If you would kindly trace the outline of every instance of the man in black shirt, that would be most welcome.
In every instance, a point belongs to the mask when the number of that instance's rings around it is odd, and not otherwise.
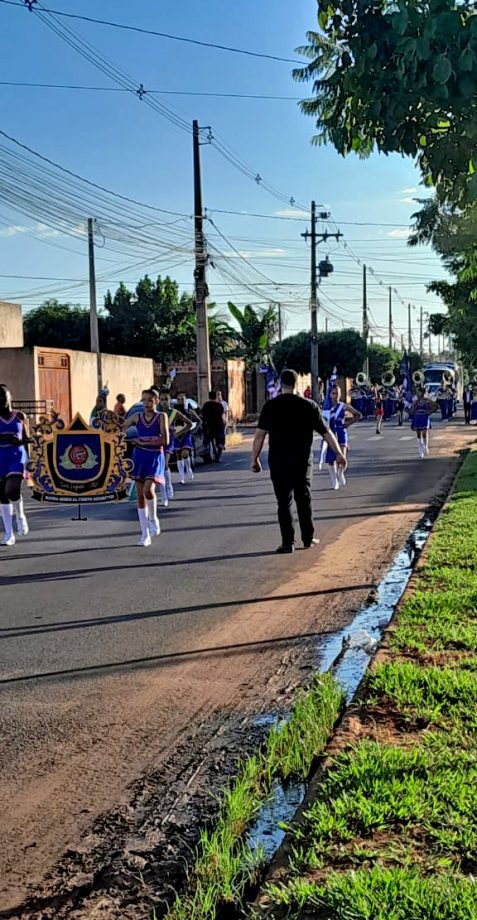
[[[314,431],[320,434],[336,454],[338,466],[344,471],[348,465],[335,437],[323,421],[320,410],[315,402],[299,396],[295,393],[297,377],[296,371],[284,370],[281,375],[281,395],[265,403],[260,416],[253,444],[251,469],[255,472],[260,472],[262,467],[259,459],[267,432],[269,436],[269,448],[268,461],[278,506],[278,517],[282,539],[277,553],[294,553],[294,528],[291,510],[294,495],[304,547],[309,548],[319,543],[314,537],[311,491],[312,459],[311,455]]]
[[[204,441],[206,446],[212,446],[214,461],[220,463],[222,453],[225,443],[225,417],[222,402],[217,400],[217,392],[213,390],[209,392],[209,400],[205,402],[202,408],[202,417],[204,429]]]

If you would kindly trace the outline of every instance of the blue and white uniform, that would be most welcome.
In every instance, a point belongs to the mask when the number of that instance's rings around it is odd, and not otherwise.
[[[471,405],[471,421],[476,422],[477,422],[477,399],[473,397]]]
[[[143,482],[147,480],[152,480],[156,483],[163,485],[165,481],[164,473],[165,469],[165,462],[164,451],[162,447],[152,446],[148,447],[146,443],[134,447],[132,458],[134,464],[131,479]],[[160,414],[155,412],[153,416],[148,422],[143,414],[140,415],[137,423],[137,438],[156,438],[161,436]]]
[[[6,442],[0,437],[0,480],[13,476],[19,475],[23,477],[24,473],[24,466],[27,461],[27,457],[25,449],[22,444],[13,445]],[[23,436],[23,422],[18,416],[17,412],[13,411],[9,419],[0,418],[0,436],[4,435],[11,435],[16,437],[20,440]]]
[[[194,449],[192,432],[190,430],[184,435],[181,438],[177,437],[174,429],[173,436],[173,449],[179,452],[185,449],[192,451]],[[190,417],[187,409],[181,409],[182,414],[190,420]]]
[[[413,431],[427,430],[431,428],[431,422],[427,400],[422,403],[416,403],[413,409],[411,427]]]
[[[330,429],[337,439],[340,447],[348,446],[348,433],[345,424],[345,417],[346,407],[343,402],[338,402],[336,405],[331,407],[329,411],[329,425]],[[333,464],[336,459],[336,454],[328,445],[325,460],[326,464]]]

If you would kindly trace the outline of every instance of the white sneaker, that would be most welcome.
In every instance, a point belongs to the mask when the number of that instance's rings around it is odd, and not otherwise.
[[[335,484],[332,486],[332,490],[339,490],[340,486],[339,481],[338,483],[338,479]]]
[[[185,484],[185,480],[183,478],[179,480],[180,485],[181,484]]]
[[[167,491],[167,500],[169,501],[173,499],[174,497],[174,493],[173,489]]]
[[[139,540],[137,545],[142,547],[146,547],[151,545],[151,537],[148,533],[145,537],[141,536],[140,540]]]
[[[187,478],[189,481],[193,481],[194,479],[194,473],[191,471],[187,473]]]
[[[15,537],[13,533],[10,537],[7,537],[5,533],[0,543],[1,546],[5,546],[10,547],[14,545],[15,545]]]
[[[29,527],[28,522],[25,516],[17,518],[17,532],[19,536],[27,536],[29,532]]]
[[[149,529],[151,537],[158,536],[159,536],[161,532],[159,519],[156,518],[155,520],[153,519],[149,521]]]

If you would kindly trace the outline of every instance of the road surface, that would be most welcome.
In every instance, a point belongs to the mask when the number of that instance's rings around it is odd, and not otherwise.
[[[327,472],[315,475],[313,489],[319,548],[283,557],[273,554],[279,540],[272,489],[267,472],[259,476],[249,473],[249,443],[225,453],[222,467],[199,468],[195,483],[176,487],[176,499],[161,517],[163,533],[150,549],[136,548],[138,529],[134,508],[126,503],[87,508],[87,522],[72,521],[72,508],[29,505],[31,536],[0,555],[1,606],[0,611],[0,820],[3,833],[0,854],[0,910],[19,917],[23,900],[42,889],[43,880],[66,851],[73,852],[86,838],[96,816],[128,804],[131,784],[150,768],[165,761],[196,725],[223,711],[267,708],[269,689],[284,651],[302,641],[309,646],[321,634],[344,626],[363,602],[402,541],[456,467],[458,450],[476,437],[460,423],[434,426],[432,456],[420,462],[410,428],[386,424],[378,438],[369,422],[353,427],[348,488],[331,492]]]

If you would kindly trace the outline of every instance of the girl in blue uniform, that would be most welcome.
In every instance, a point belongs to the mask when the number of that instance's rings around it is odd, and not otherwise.
[[[164,473],[165,469],[164,448],[169,442],[168,417],[162,412],[157,412],[157,395],[149,389],[143,393],[144,411],[129,417],[125,428],[135,426],[137,430],[132,458],[134,465],[131,478],[136,481],[138,514],[141,531],[139,546],[151,546],[151,537],[160,535],[160,526],[157,511],[156,485],[164,485]]]
[[[15,536],[13,530],[13,514],[16,514],[18,535],[27,536],[29,529],[23,506],[23,501],[21,495],[21,487],[25,469],[26,453],[24,445],[27,439],[27,435],[24,414],[13,411],[10,391],[5,384],[0,384],[0,506],[4,529],[4,536],[0,542],[1,546],[12,547],[15,543]]]
[[[347,429],[354,423],[360,420],[362,416],[354,407],[346,403],[340,401],[341,391],[339,386],[335,385],[330,392],[331,402],[331,407],[329,411],[329,425],[330,429],[337,439],[343,453],[346,457],[348,449],[348,434]],[[326,454],[325,461],[329,466],[331,484],[331,488],[335,490],[339,489],[340,485],[345,486],[346,482],[344,471],[337,468],[336,459],[336,455],[332,449],[328,446]]]
[[[192,427],[199,425],[201,420],[197,414],[192,408],[187,406],[187,400],[185,392],[177,395],[177,406],[180,414],[187,419],[190,429],[183,428],[180,433],[174,435],[174,448],[176,453],[179,476],[179,480],[181,484],[185,484],[185,474],[190,482],[194,479],[194,475],[192,467],[192,457],[194,449]]]
[[[162,411],[167,415],[169,426],[169,441],[165,449],[165,491],[163,494],[163,504],[167,507],[168,503],[174,496],[174,492],[172,482],[172,475],[170,469],[170,460],[177,448],[178,439],[183,433],[187,433],[192,428],[192,424],[186,416],[180,411],[172,407],[170,393],[167,391],[163,391],[160,397]]]
[[[416,431],[419,455],[421,459],[424,459],[425,455],[429,453],[429,431],[431,427],[431,422],[430,415],[438,409],[438,404],[430,400],[426,397],[424,388],[419,388],[410,413],[412,420],[411,426],[413,431]]]

